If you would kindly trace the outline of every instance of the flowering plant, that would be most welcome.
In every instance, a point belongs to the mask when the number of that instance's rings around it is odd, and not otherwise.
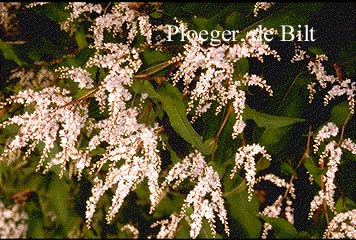
[[[2,237],[42,237],[197,238],[228,237],[325,238],[356,237],[354,179],[356,148],[354,112],[355,108],[355,58],[349,53],[356,48],[348,33],[343,40],[346,46],[338,49],[331,57],[317,40],[317,25],[312,27],[331,5],[319,3],[206,3],[119,2],[97,3],[73,2],[0,3],[2,31],[0,37],[2,72],[0,98],[0,200],[3,225],[19,224],[19,232],[4,232]]]

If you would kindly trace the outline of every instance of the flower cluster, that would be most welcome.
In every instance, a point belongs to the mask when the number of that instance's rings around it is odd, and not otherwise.
[[[176,233],[178,226],[178,225],[181,220],[183,218],[174,213],[173,212],[170,216],[170,219],[165,219],[154,222],[151,226],[151,228],[155,228],[156,226],[160,226],[160,229],[157,235],[156,236],[157,239],[173,239]]]
[[[93,31],[94,43],[95,47],[101,47],[104,40],[104,30],[109,31],[113,37],[119,36],[123,37],[124,30],[127,28],[128,32],[125,39],[127,45],[130,45],[139,32],[141,34],[145,37],[146,42],[149,44],[151,43],[152,28],[147,15],[143,15],[135,9],[130,8],[130,2],[122,2],[113,6],[110,13],[107,13],[96,18],[91,28],[92,33]]]
[[[75,25],[73,25],[74,20],[78,19],[79,18],[86,13],[87,14],[91,14],[89,13],[95,12],[99,14],[101,13],[103,9],[101,4],[97,4],[81,2],[68,2],[67,6],[66,4],[66,9],[71,10],[69,18],[65,21],[61,23],[61,29],[68,32],[72,35],[74,33],[76,29]]]
[[[180,162],[174,165],[174,166],[169,172],[161,186],[162,189],[174,182],[173,187],[174,189],[183,181],[188,178],[193,182],[198,181],[194,188],[190,191],[185,200],[178,217],[174,215],[171,216],[171,222],[167,224],[167,221],[159,222],[162,226],[159,235],[164,237],[171,236],[169,232],[174,232],[180,220],[186,216],[187,216],[187,209],[191,207],[193,208],[193,212],[187,220],[191,226],[190,235],[193,239],[197,237],[202,227],[203,218],[208,220],[213,235],[216,235],[215,224],[215,214],[216,212],[220,220],[224,225],[226,234],[229,234],[229,229],[227,219],[227,213],[224,206],[224,200],[222,197],[220,179],[218,175],[211,166],[208,166],[200,152],[196,151],[190,154]],[[156,226],[157,224],[152,225]]]
[[[271,8],[275,3],[273,2],[256,2],[254,6],[254,8],[253,12],[255,17],[257,17],[260,10],[264,10],[265,11]]]
[[[127,224],[125,225],[119,230],[123,231],[127,231],[131,234],[131,238],[133,239],[137,239],[139,235],[139,232],[137,228],[131,224]]]
[[[154,222],[150,228],[160,227],[156,238],[174,238],[183,219],[190,225],[190,237],[197,238],[202,230],[204,221],[209,223],[212,235],[216,236],[218,226],[223,226],[226,236],[230,234],[220,176],[207,162],[205,157],[197,149],[168,169],[165,178],[161,179],[162,166],[160,150],[166,144],[158,133],[162,129],[158,123],[147,125],[140,121],[140,112],[147,103],[142,101],[150,95],[137,93],[133,85],[144,62],[141,54],[150,49],[160,50],[166,40],[156,34],[158,30],[167,34],[167,25],[155,25],[151,22],[148,7],[160,5],[156,3],[92,3],[70,2],[65,9],[70,11],[69,18],[61,24],[61,29],[72,34],[76,31],[76,24],[85,21],[91,35],[85,35],[90,41],[93,52],[82,66],[56,68],[60,79],[68,79],[76,84],[74,88],[65,86],[66,80],[60,88],[52,85],[57,76],[45,68],[35,71],[19,68],[12,72],[10,80],[18,80],[25,89],[0,104],[0,108],[14,106],[16,114],[0,122],[0,129],[15,125],[19,128],[14,138],[7,139],[0,161],[8,161],[18,157],[23,149],[25,158],[37,150],[42,154],[36,170],[44,169],[44,173],[57,165],[61,168],[60,178],[69,170],[69,176],[76,175],[80,181],[84,171],[88,169],[88,178],[92,183],[91,194],[86,203],[86,224],[89,229],[100,200],[106,192],[112,193],[111,205],[106,210],[106,222],[112,223],[129,194],[137,189],[137,185],[147,181],[149,191],[150,215],[154,212],[166,192],[175,190],[184,183],[190,188],[178,213],[172,213],[169,218]],[[246,126],[243,117],[249,87],[259,87],[272,97],[273,91],[264,78],[255,74],[240,71],[239,64],[247,59],[255,58],[262,63],[267,56],[280,60],[280,55],[265,42],[258,40],[258,36],[267,33],[277,34],[275,29],[259,28],[246,32],[245,38],[233,43],[222,42],[216,46],[208,46],[200,39],[189,38],[181,53],[162,64],[172,65],[164,78],[183,89],[183,97],[189,97],[186,113],[190,115],[192,123],[214,106],[216,116],[226,107],[233,112],[236,120],[231,131],[233,140],[243,132]],[[319,166],[325,172],[321,181],[321,189],[311,202],[309,217],[322,205],[328,206],[335,216],[324,236],[354,236],[355,220],[353,211],[337,215],[335,207],[335,179],[344,149],[356,155],[356,145],[351,138],[340,137],[339,143],[333,139],[339,134],[338,125],[329,122],[315,135],[313,149],[314,155],[320,151]],[[243,139],[243,146],[237,148],[234,165],[230,175],[231,180],[241,168],[245,176],[249,201],[251,201],[256,183],[268,181],[285,190],[272,204],[260,209],[260,215],[274,218],[283,217],[294,225],[294,210],[292,200],[296,199],[293,176],[289,182],[273,174],[256,176],[256,158],[260,156],[271,161],[271,156],[260,144],[249,144]],[[328,75],[322,63],[328,57],[320,55],[313,59],[297,46],[292,62],[308,60],[307,70],[317,79],[308,85],[310,102],[320,86],[323,90],[332,85],[324,98],[325,106],[335,97],[347,95],[350,112],[354,113],[356,85],[349,79],[342,79],[342,75]],[[26,226],[16,223],[20,233],[13,231],[15,224],[8,225],[11,213],[0,201],[0,220],[6,228],[0,228],[2,236],[25,236]],[[268,10],[274,3],[259,2],[254,5],[254,17],[261,10]],[[159,117],[165,114],[158,98],[149,103]],[[135,225],[126,224],[120,230],[130,232],[135,239],[140,235]],[[266,238],[273,225],[264,222],[262,238]],[[4,10],[1,14],[0,24],[7,26],[8,12]],[[174,19],[182,28],[188,30],[188,24]],[[0,3],[0,11],[10,6]],[[91,106],[99,111],[91,115]],[[25,213],[15,219],[27,219]],[[161,82],[151,86],[159,89]],[[75,235],[79,230],[74,228],[71,234]],[[42,4],[33,2],[29,7]]]
[[[23,67],[19,67],[21,68],[14,69],[9,77],[9,80],[18,80],[20,85],[24,88],[29,88],[31,89],[47,87],[51,86],[54,82],[56,78],[56,74],[51,71],[45,68],[40,68],[37,72],[33,69],[27,69]]]
[[[329,104],[329,101],[336,97],[346,95],[349,103],[349,110],[352,115],[354,113],[355,105],[356,83],[352,81],[348,78],[343,79],[342,75],[336,66],[336,76],[328,74],[323,65],[322,62],[328,60],[328,58],[325,54],[317,55],[314,60],[306,52],[302,50],[298,47],[296,47],[294,56],[291,61],[293,62],[300,61],[304,59],[308,59],[307,69],[311,74],[315,75],[316,82],[312,82],[308,84],[309,96],[309,101],[312,102],[314,98],[314,94],[318,91],[316,89],[319,85],[321,89],[326,89],[328,86],[328,84],[332,86],[328,91],[324,97],[324,104],[325,106]]]
[[[193,122],[211,107],[212,102],[217,102],[216,114],[219,113],[229,100],[233,102],[234,109],[236,114],[236,123],[234,127],[233,138],[242,132],[245,126],[241,116],[245,105],[245,92],[240,88],[243,86],[258,86],[266,90],[271,96],[273,92],[270,87],[262,78],[256,75],[247,73],[240,77],[234,77],[236,67],[235,65],[237,61],[243,58],[256,58],[263,62],[263,56],[271,55],[276,57],[279,61],[280,57],[275,50],[271,50],[268,44],[257,40],[259,29],[248,31],[245,38],[239,43],[233,45],[223,44],[217,47],[204,47],[199,39],[190,39],[190,42],[184,45],[185,51],[174,59],[181,62],[176,72],[172,76],[173,84],[177,84],[181,80],[183,81],[185,94],[190,94],[190,100],[188,104],[187,113],[194,111],[194,114],[191,120]],[[269,31],[273,33],[278,33],[273,29],[269,29],[263,28],[262,32]]]
[[[16,26],[16,15],[13,13],[12,12],[13,9],[19,9],[21,5],[21,2],[0,2],[0,26],[2,27],[6,34],[8,34],[14,31],[16,31],[17,27]]]
[[[354,208],[353,210],[347,211],[348,212],[339,213],[332,219],[323,235],[323,238],[327,238],[338,239],[344,238],[355,239],[356,237],[356,211]]]
[[[335,203],[334,197],[336,188],[335,181],[335,175],[338,171],[338,167],[340,163],[343,152],[343,149],[347,150],[354,154],[356,153],[356,145],[350,138],[346,138],[341,141],[341,143],[337,143],[334,139],[327,143],[319,158],[319,166],[322,170],[326,168],[326,173],[322,177],[322,188],[314,198],[310,204],[309,218],[311,218],[320,205],[324,205],[328,206],[333,213],[336,214]],[[332,136],[336,136],[339,132],[339,128],[333,123],[329,122],[329,123],[322,127],[318,133],[314,141],[314,152],[316,153],[319,147],[320,143]]]
[[[72,80],[78,83],[78,87],[82,89],[85,88],[93,88],[93,80],[90,75],[90,73],[86,70],[79,67],[70,67],[72,68],[65,67],[61,67],[55,70],[62,73],[61,74],[60,76],[62,79],[65,78],[74,79]]]
[[[126,196],[136,188],[137,184],[141,182],[147,177],[149,186],[151,203],[154,206],[158,202],[160,193],[158,182],[158,177],[160,170],[160,157],[157,153],[157,145],[158,137],[155,133],[154,129],[148,129],[142,124],[136,122],[137,111],[120,111],[121,116],[117,116],[117,121],[114,119],[106,119],[98,123],[98,127],[101,127],[99,135],[94,136],[89,143],[89,150],[94,150],[100,143],[105,142],[109,145],[99,161],[95,163],[92,171],[97,170],[99,171],[104,164],[109,163],[109,169],[103,182],[98,176],[94,180],[94,185],[92,189],[92,195],[87,202],[87,208],[86,215],[88,227],[89,226],[97,203],[105,191],[116,186],[115,194],[112,200],[112,204],[106,218],[109,223],[121,206]]]
[[[255,182],[268,181],[273,183],[279,187],[283,187],[286,189],[284,195],[279,195],[276,200],[272,205],[265,207],[263,211],[259,213],[263,216],[272,217],[276,218],[281,216],[283,204],[283,200],[286,199],[285,203],[284,212],[286,219],[292,224],[294,224],[294,209],[292,206],[292,200],[296,199],[294,185],[292,179],[289,183],[274,174],[268,174],[258,178]],[[264,222],[263,230],[261,238],[266,239],[268,234],[268,231],[272,229],[272,225],[268,222]]]
[[[26,212],[22,209],[22,206],[17,203],[16,203],[11,206],[5,206],[5,205],[1,200],[0,202],[0,238],[26,238],[27,230],[28,226],[27,225],[28,216]]]
[[[77,149],[76,144],[80,131],[88,117],[87,112],[87,107],[73,101],[72,97],[66,96],[69,92],[57,87],[49,87],[37,92],[30,90],[25,90],[20,92],[16,95],[7,100],[6,104],[10,104],[17,103],[26,106],[32,106],[34,110],[25,112],[21,115],[16,115],[1,123],[0,128],[13,124],[17,124],[20,128],[18,133],[15,137],[6,147],[0,159],[2,160],[7,157],[9,153],[15,151],[24,147],[29,146],[24,157],[28,157],[35,149],[40,142],[44,144],[40,161],[38,165],[37,170],[45,163],[50,152],[57,144],[57,138],[59,138],[59,146],[62,150],[56,154],[54,158],[50,159],[46,166],[45,172],[54,165],[61,165],[61,171],[60,176],[62,176],[66,167],[67,162],[71,159],[75,162],[87,158],[87,153]]]
[[[244,166],[245,174],[246,174],[245,178],[247,182],[248,188],[248,194],[249,194],[248,198],[249,202],[252,198],[252,195],[255,183],[256,183],[255,174],[256,176],[256,168],[255,155],[260,154],[267,159],[271,161],[271,157],[266,151],[264,148],[257,144],[253,144],[251,145],[244,146],[238,149],[236,154],[235,157],[235,165],[231,172],[230,177],[231,178],[233,178],[237,171],[237,169],[241,168],[243,164]]]
[[[339,130],[338,126],[332,122],[330,122],[325,125],[318,131],[317,135],[314,139],[313,150],[316,154],[319,148],[320,144],[331,137],[336,137],[339,131]]]

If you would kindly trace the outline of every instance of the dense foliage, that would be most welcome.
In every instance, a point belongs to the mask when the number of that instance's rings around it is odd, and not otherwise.
[[[354,115],[356,88],[355,4],[311,3],[227,3],[209,2],[115,3],[77,3],[52,2],[44,4],[36,3],[0,3],[0,175],[0,237],[56,238],[131,238],[135,237],[192,238],[258,238],[263,237],[288,238],[356,238],[356,123]],[[206,41],[175,35],[167,42],[167,25],[208,33],[237,30],[234,40],[221,34],[212,45],[214,36],[208,34]],[[283,42],[283,26],[294,27],[295,38]],[[267,33],[274,37],[272,41],[256,41],[255,36]]]

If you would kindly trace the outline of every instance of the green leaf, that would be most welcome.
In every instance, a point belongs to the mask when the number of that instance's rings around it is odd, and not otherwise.
[[[237,67],[238,75],[242,77],[243,76],[249,71],[249,63],[247,58],[242,58],[238,60],[236,64],[237,64]]]
[[[343,101],[345,102],[342,102],[333,107],[331,111],[330,122],[333,122],[337,125],[341,126],[344,122],[349,114],[349,106],[348,101]]]
[[[211,230],[210,225],[206,218],[203,218],[202,223],[202,227],[198,236],[198,238],[209,239],[222,239],[222,236],[219,234],[217,232],[215,236],[213,235]]]
[[[156,218],[161,218],[164,216],[168,216],[173,212],[179,212],[182,205],[184,201],[183,196],[179,194],[169,194],[169,193],[165,195],[156,207],[154,212],[153,215]],[[146,189],[147,196],[145,196],[145,199],[149,199],[149,193]],[[143,198],[142,195],[141,198]]]
[[[259,127],[263,127],[267,129],[274,129],[288,126],[299,122],[303,122],[306,120],[304,119],[289,117],[277,116],[271,115],[264,113],[259,112],[251,108],[247,105],[246,104],[243,115],[244,120],[252,119],[258,126]]]
[[[8,125],[2,129],[2,134],[6,136],[13,136],[17,134],[20,128],[20,126],[14,123],[9,125]]]
[[[283,161],[281,164],[281,172],[287,175],[292,175],[297,176],[297,174],[293,168],[293,167],[288,164],[288,163]]]
[[[95,90],[91,89],[82,88],[81,90],[80,88],[77,92],[73,97],[75,99],[79,99],[89,94]]]
[[[90,156],[92,157],[101,155],[105,153],[106,151],[105,149],[101,147],[98,147],[96,148],[90,152]]]
[[[70,12],[69,10],[65,10],[65,7],[67,3],[63,2],[52,2],[54,3],[49,3],[44,5],[33,8],[35,12],[36,12],[39,14],[43,14],[47,16],[50,19],[58,23],[63,22],[69,18],[70,16]]]
[[[209,26],[209,22],[208,19],[199,17],[196,17],[192,19],[192,21],[196,26],[198,29],[203,30],[203,29],[207,30],[209,28],[208,24]]]
[[[268,168],[270,165],[270,160],[266,159],[268,158],[263,157],[259,159],[256,164],[256,172],[258,172]]]
[[[87,40],[86,42],[85,34],[83,30],[83,29],[79,28],[81,29],[77,29],[75,33],[75,39],[79,49],[80,50],[87,47],[88,45]]]
[[[42,212],[38,203],[38,201],[30,201],[30,202],[26,204],[26,211],[30,220],[28,223],[27,237],[30,238],[47,238],[47,235],[45,229],[44,230],[43,216]]]
[[[186,111],[184,104],[181,97],[181,94],[178,89],[169,83],[163,83],[157,91],[157,93],[154,89],[151,83],[147,81],[143,81],[135,80],[132,85],[133,90],[139,93],[147,93],[150,98],[154,98],[158,100],[162,103],[162,107],[169,117],[172,128],[186,141],[191,144],[200,151],[203,155],[209,155],[209,152],[206,148],[203,143],[202,137],[196,132],[187,118]]]
[[[278,86],[274,88],[275,97],[274,102],[271,106],[271,111],[275,110],[278,105],[276,114],[281,115],[288,117],[298,117],[302,115],[305,110],[305,106],[309,104],[307,85],[309,84],[311,80],[310,78],[311,76],[304,71],[300,71],[295,77],[292,75],[288,75],[282,76],[288,79],[294,79],[290,82],[287,82]]]
[[[322,48],[314,46],[312,46],[308,48],[309,51],[316,55],[318,55],[325,54],[323,50],[322,49]]]
[[[22,66],[23,64],[21,60],[20,60],[16,54],[7,43],[3,42],[0,38],[0,49],[3,53],[4,58],[8,60],[12,60],[12,61],[16,62],[17,65]]]
[[[263,216],[260,216],[262,219],[271,224],[276,238],[286,238],[284,239],[298,238],[302,239],[303,238],[310,238],[309,234],[308,233],[304,231],[298,232],[294,226],[294,225],[287,221],[286,219],[282,218],[275,218]]]
[[[285,126],[287,127],[273,128],[266,128],[259,139],[260,144],[268,148],[273,148],[274,150],[278,150],[278,144],[283,137],[286,136],[287,132],[291,130],[291,126]],[[273,149],[268,149],[271,150]]]
[[[162,14],[158,12],[154,12],[150,14],[151,17],[156,19],[161,18]]]
[[[226,26],[230,29],[236,28],[234,27],[241,25],[239,24],[241,20],[240,19],[242,18],[242,14],[241,13],[237,11],[234,11],[226,17],[225,22]]]
[[[338,213],[345,212],[350,210],[355,209],[356,205],[356,203],[352,200],[350,198],[344,197],[340,197],[337,201],[335,205],[336,210]]]
[[[261,235],[261,229],[262,225],[260,219],[258,218],[259,204],[257,199],[254,194],[250,203],[248,200],[248,194],[247,190],[246,181],[244,180],[233,190],[226,196],[227,201],[231,210],[231,214],[233,218],[237,220],[238,223],[245,233],[245,238],[259,238]]]
[[[167,62],[163,62],[148,68],[142,71],[135,75],[135,78],[145,78],[145,77],[153,75],[164,69],[172,64],[172,62],[170,61],[165,61]]]
[[[161,104],[162,102],[162,107],[167,114],[170,120],[171,125],[176,132],[186,141],[191,144],[201,152],[202,154],[207,155],[210,153],[206,149],[202,141],[202,137],[196,132],[187,118],[186,111],[184,104],[182,100],[181,94],[177,88],[168,83],[164,83],[158,90],[157,92],[160,96],[159,97]]]
[[[154,88],[150,82],[146,80],[136,80],[138,79],[134,80],[131,86],[134,91],[138,93],[147,93],[150,98],[155,99],[160,99],[160,95],[156,92]]]
[[[162,63],[167,61],[172,58],[172,54],[168,52],[164,52],[158,51],[151,49],[146,49],[142,54],[143,58],[145,62],[148,66],[151,66],[158,63]]]
[[[67,232],[72,229],[73,225],[71,223],[70,209],[71,209],[69,205],[70,191],[68,183],[63,179],[58,179],[56,175],[53,177],[48,189],[48,195],[50,199],[52,207],[57,216],[59,221],[63,227],[64,231]]]
[[[205,140],[203,144],[205,149],[206,149],[208,155],[211,155],[215,150],[216,152],[217,144],[217,143],[214,138],[209,138],[211,139],[207,139],[206,142]]]
[[[308,171],[313,177],[315,182],[320,186],[321,186],[321,183],[320,176],[322,172],[323,171],[319,169],[311,157],[306,157],[303,163],[305,167]]]

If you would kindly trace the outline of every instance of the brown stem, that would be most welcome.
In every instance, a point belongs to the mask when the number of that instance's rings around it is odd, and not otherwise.
[[[345,128],[351,116],[351,114],[349,113],[343,124],[341,128],[340,138],[338,144],[339,145],[340,145],[343,139],[343,135],[344,135]]]
[[[304,160],[304,159],[309,157],[310,149],[310,145],[312,132],[312,128],[310,125],[309,127],[307,141],[305,151],[298,163],[296,167],[297,170],[301,165]]]
[[[223,121],[220,127],[218,132],[214,137],[214,138],[215,143],[218,139],[222,131],[225,126],[231,112],[233,112],[233,108],[230,104],[229,106],[226,113]]]

